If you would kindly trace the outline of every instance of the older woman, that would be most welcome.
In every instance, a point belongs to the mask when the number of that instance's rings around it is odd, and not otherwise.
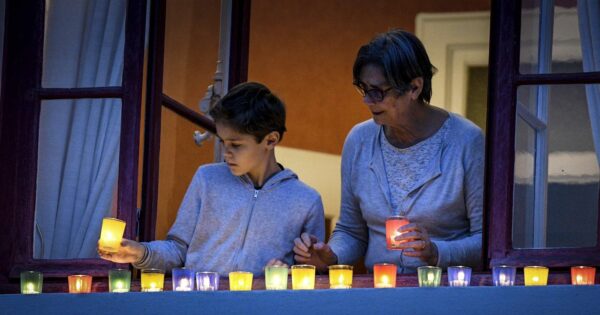
[[[442,267],[454,265],[478,266],[481,255],[481,245],[484,144],[483,134],[479,128],[466,119],[429,104],[432,95],[431,79],[435,70],[420,40],[412,34],[401,30],[394,30],[379,35],[359,50],[353,68],[354,84],[372,114],[372,118],[355,126],[347,136],[342,155],[342,194],[340,218],[327,245],[312,235],[304,234],[295,240],[296,261],[315,265],[323,272],[331,264],[353,264],[364,255],[366,267],[371,270],[374,264],[384,262],[397,264],[399,273],[415,272],[416,267],[423,265],[436,265]],[[386,244],[385,221],[389,216],[405,216],[410,223],[400,228],[396,241],[402,241],[397,250],[387,250]]]

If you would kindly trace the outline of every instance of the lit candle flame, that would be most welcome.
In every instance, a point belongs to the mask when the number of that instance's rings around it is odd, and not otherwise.
[[[581,275],[577,275],[576,278],[576,283],[581,284],[583,281],[583,277]]]
[[[383,275],[380,279],[380,282],[383,284],[387,284],[385,285],[389,284],[389,279],[387,275]]]
[[[435,276],[433,272],[429,272],[427,275],[427,278],[428,282],[433,282],[435,278]]]
[[[180,281],[180,287],[185,288],[189,288],[190,284],[188,279],[185,278]]]
[[[123,285],[124,286],[122,281],[117,281],[116,284],[116,288],[119,289],[123,289]]]
[[[457,274],[457,280],[462,281],[464,281],[465,277],[465,275],[463,271],[459,271]]]
[[[204,288],[206,288],[210,287],[210,279],[208,277],[204,277],[203,280],[203,284]]]
[[[34,291],[34,287],[33,283],[27,283],[26,287],[26,291],[29,293],[33,293]]]
[[[533,276],[532,279],[533,282],[539,282],[539,280],[540,280],[538,276]]]
[[[81,278],[77,278],[75,286],[76,287],[76,291],[81,291],[82,287],[82,280]]]

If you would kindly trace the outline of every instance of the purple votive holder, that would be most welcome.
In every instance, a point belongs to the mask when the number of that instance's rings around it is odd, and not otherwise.
[[[194,271],[191,269],[183,267],[185,268],[176,268],[172,269],[172,281],[173,291],[194,291]]]
[[[452,266],[447,268],[448,276],[448,280],[449,286],[454,287],[462,287],[469,286],[471,277],[472,270],[470,267],[462,266]]]
[[[219,274],[215,272],[196,272],[196,286],[198,291],[217,291],[219,286]]]
[[[513,286],[515,281],[516,273],[516,267],[510,266],[502,265],[500,266],[495,266],[492,268],[493,278],[493,282],[494,286]]]

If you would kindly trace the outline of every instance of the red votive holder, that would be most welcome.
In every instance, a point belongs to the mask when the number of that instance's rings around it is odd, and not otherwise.
[[[380,263],[373,266],[374,280],[373,278],[375,288],[392,288],[396,287],[396,282],[397,266],[394,264],[384,263]]]
[[[397,230],[401,227],[409,223],[408,219],[403,216],[391,216],[386,221],[386,234],[387,250],[399,250],[398,246],[406,241],[397,241],[394,239],[402,234]]]
[[[595,267],[581,266],[572,266],[571,269],[571,279],[573,285],[595,285],[595,274],[596,270]]]

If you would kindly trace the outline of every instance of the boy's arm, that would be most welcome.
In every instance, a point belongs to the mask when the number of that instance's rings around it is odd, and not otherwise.
[[[199,192],[203,189],[199,179],[199,170],[195,175],[185,195],[181,205],[178,211],[177,217],[165,240],[156,241],[141,243],[146,249],[144,257],[140,261],[133,264],[133,266],[140,269],[149,268],[157,268],[166,271],[184,265],[189,245],[192,240],[196,226],[198,225],[198,219],[201,206],[201,200]]]

